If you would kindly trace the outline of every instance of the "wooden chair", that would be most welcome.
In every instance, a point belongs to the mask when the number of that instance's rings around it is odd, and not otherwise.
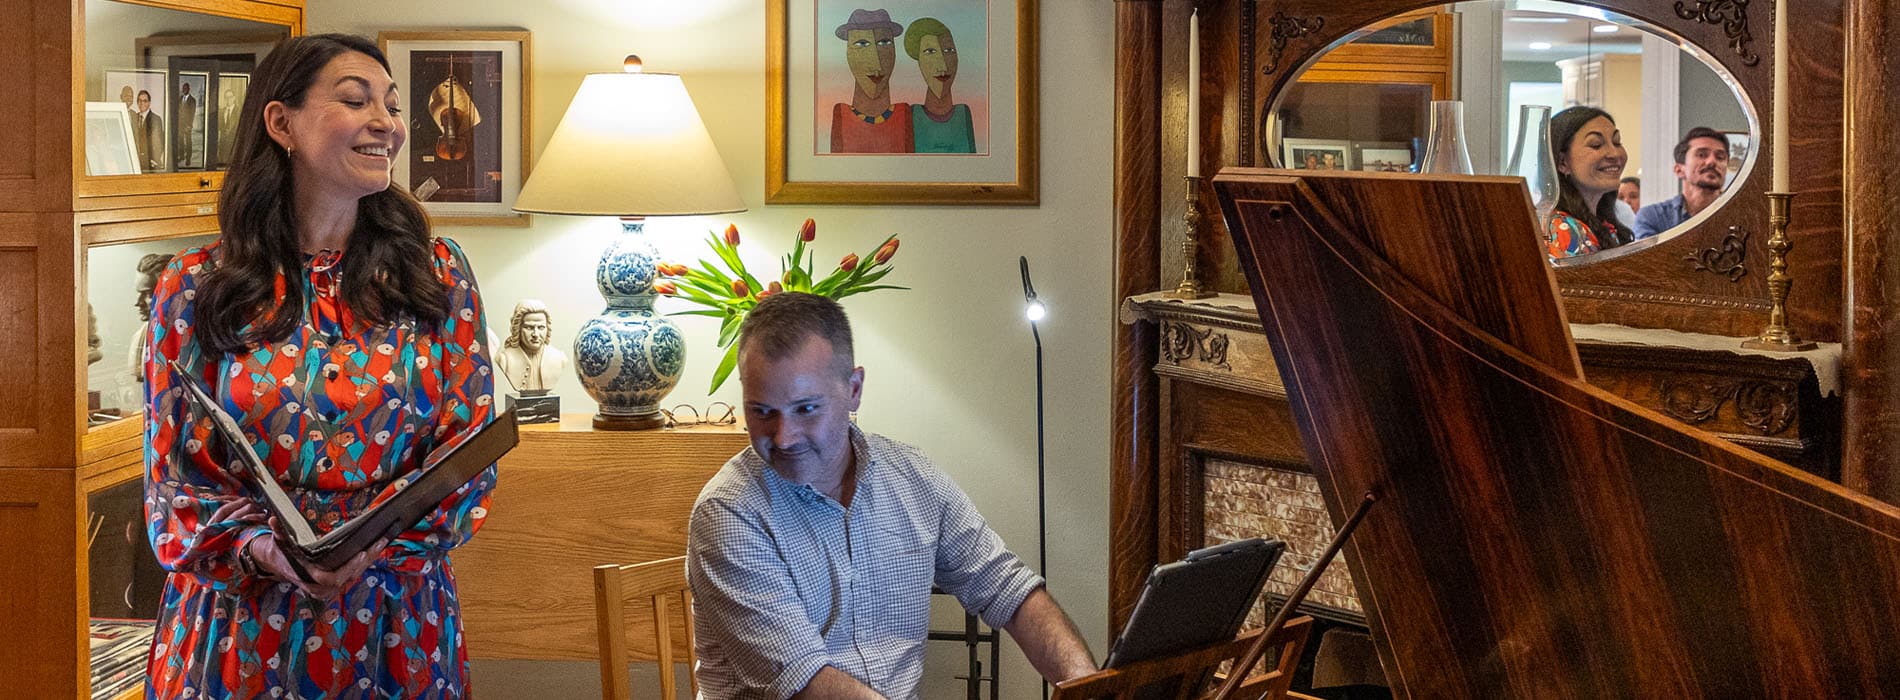
[[[1090,700],[1107,697],[1124,700],[1135,697],[1134,691],[1149,684],[1173,678],[1184,678],[1195,681],[1224,662],[1242,657],[1264,630],[1255,630],[1230,641],[1216,643],[1171,656],[1143,661],[1055,684],[1052,700]],[[1269,648],[1279,645],[1280,651],[1272,670],[1251,679],[1241,686],[1238,697],[1278,700],[1299,696],[1289,694],[1288,688],[1310,633],[1313,621],[1311,617],[1303,616],[1290,621],[1269,640]],[[1195,684],[1184,683],[1175,700],[1186,700],[1191,697],[1206,700],[1214,695],[1218,687],[1211,684],[1203,691]]]
[[[625,603],[630,599],[644,600],[651,610],[661,698],[671,700],[678,697],[674,673],[675,664],[669,610],[677,603],[684,630],[686,663],[690,670],[695,664],[692,600],[685,573],[685,556],[680,556],[645,563],[628,565],[607,564],[594,567],[596,622],[599,641],[602,696],[607,700],[631,700]],[[696,677],[690,679],[693,696],[698,694]]]

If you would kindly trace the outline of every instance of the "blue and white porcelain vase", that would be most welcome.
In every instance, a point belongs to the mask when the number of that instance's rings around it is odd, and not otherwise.
[[[643,235],[643,221],[623,220],[624,234],[616,238],[603,255],[597,269],[597,287],[608,302],[605,311],[585,323],[576,335],[574,350],[576,372],[584,388],[600,405],[592,423],[596,429],[647,429],[663,425],[659,402],[675,387],[684,367],[684,338],[675,323],[654,313],[657,253]]]

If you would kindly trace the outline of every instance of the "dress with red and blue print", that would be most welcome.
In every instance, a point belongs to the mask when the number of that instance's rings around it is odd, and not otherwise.
[[[1606,235],[1600,238],[1590,227],[1577,217],[1560,210],[1552,213],[1546,222],[1546,241],[1548,258],[1556,259],[1598,252],[1603,248],[1600,241],[1607,240],[1614,242],[1618,240],[1618,230],[1615,223],[1607,221],[1602,222]]]
[[[155,292],[146,361],[145,506],[149,538],[167,577],[148,667],[146,698],[466,698],[467,658],[449,550],[467,541],[484,521],[495,476],[493,467],[446,499],[432,515],[391,541],[361,578],[332,600],[313,599],[291,584],[244,570],[237,555],[251,539],[271,532],[253,522],[210,522],[223,501],[253,493],[245,473],[187,403],[167,361],[175,361],[240,423],[253,448],[318,532],[325,532],[393,494],[433,450],[467,436],[492,418],[493,382],[483,309],[472,272],[460,248],[446,239],[433,241],[433,265],[449,296],[449,315],[440,325],[405,321],[373,328],[360,321],[338,293],[349,256],[332,251],[303,256],[301,280],[276,279],[277,290],[301,283],[305,316],[288,338],[230,354],[208,354],[194,338],[194,302],[202,275],[220,259],[219,243],[183,252],[161,275]]]

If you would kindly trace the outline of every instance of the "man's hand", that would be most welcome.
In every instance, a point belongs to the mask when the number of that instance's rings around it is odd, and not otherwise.
[[[805,688],[792,696],[792,700],[885,700],[884,696],[879,694],[850,675],[831,666],[825,666],[808,682]]]
[[[327,601],[333,599],[359,580],[387,544],[387,539],[380,540],[372,546],[354,557],[337,569],[326,569],[313,563],[303,562],[304,569],[311,577],[311,582],[302,581],[291,566],[287,554],[278,546],[275,535],[255,537],[247,545],[250,555],[259,567],[279,579],[295,584],[309,597]]]
[[[1098,669],[1091,654],[1077,629],[1045,588],[1038,588],[1027,597],[1005,628],[1040,674],[1052,684],[1095,673]]]

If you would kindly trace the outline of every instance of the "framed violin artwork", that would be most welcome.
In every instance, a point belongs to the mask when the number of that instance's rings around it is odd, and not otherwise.
[[[391,64],[393,78],[402,91],[403,115],[409,129],[406,144],[395,160],[394,178],[419,199],[436,225],[528,226],[529,215],[514,212],[511,208],[528,173],[530,124],[529,99],[531,40],[528,31],[391,31],[378,34],[378,42]]]

